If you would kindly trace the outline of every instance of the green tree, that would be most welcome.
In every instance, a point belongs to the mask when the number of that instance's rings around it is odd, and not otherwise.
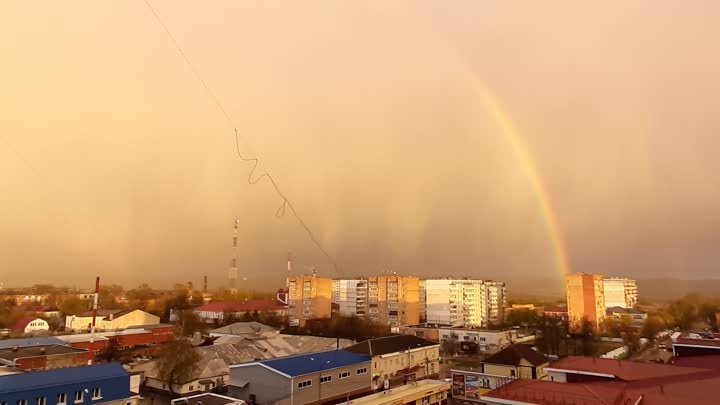
[[[77,315],[83,312],[87,311],[91,308],[91,304],[89,300],[84,300],[76,296],[70,296],[62,301],[59,307],[60,312],[64,315],[67,316]]]
[[[171,395],[174,396],[174,385],[182,384],[191,379],[196,371],[197,364],[200,359],[198,353],[188,341],[183,339],[179,339],[165,344],[160,351],[158,355],[158,377],[169,385]]]

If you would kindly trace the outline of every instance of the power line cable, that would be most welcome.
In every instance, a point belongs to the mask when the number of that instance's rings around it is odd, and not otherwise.
[[[284,216],[287,208],[304,230],[313,244],[319,249],[333,267],[335,273],[339,273],[340,269],[331,254],[325,249],[307,224],[298,213],[293,204],[280,189],[278,184],[272,175],[266,169],[258,178],[252,179],[260,165],[260,161],[258,157],[251,158],[243,156],[240,150],[239,141],[240,137],[236,126],[227,111],[182,48],[160,16],[156,9],[152,7],[149,0],[144,0],[147,6],[156,21],[163,29],[196,78],[200,83],[212,101],[223,115],[229,125],[234,131],[236,149],[236,153],[239,159],[245,162],[251,162],[253,166],[248,176],[247,183],[253,185],[257,183],[264,178],[267,178],[275,191],[282,201],[275,213],[276,218],[280,218]]]

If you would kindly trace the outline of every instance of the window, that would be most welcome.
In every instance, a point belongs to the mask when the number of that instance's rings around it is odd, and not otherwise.
[[[510,375],[511,377],[515,377],[516,375],[516,371],[514,370],[510,370]]]
[[[485,342],[486,340],[486,338],[482,337],[480,337],[480,341]]]
[[[367,373],[367,368],[363,367],[365,368],[360,368],[356,370],[356,374],[358,375],[362,375]]]
[[[339,378],[342,379],[350,377],[350,372],[348,371],[344,372],[342,372],[339,374]]]
[[[77,403],[82,403],[84,398],[84,396],[83,391],[79,390],[81,391],[76,391],[74,394],[74,402]]]
[[[97,399],[102,398],[101,391],[102,390],[98,387],[96,388],[94,388],[92,394],[93,394],[92,397],[93,399]]]
[[[308,387],[312,385],[312,381],[311,380],[307,380],[298,383],[298,387],[299,389]]]
[[[463,340],[468,341],[470,340],[470,336],[463,336]]]
[[[46,405],[46,397],[42,396],[36,398],[36,405]]]
[[[27,400],[21,399],[22,400],[17,400],[17,405],[27,405]]]
[[[193,385],[189,385],[189,391],[193,391],[194,390],[194,386]]]
[[[320,383],[326,383],[331,381],[332,380],[332,376],[322,376],[320,379]]]
[[[61,393],[57,395],[57,405],[65,405],[66,403],[66,395],[65,393]]]

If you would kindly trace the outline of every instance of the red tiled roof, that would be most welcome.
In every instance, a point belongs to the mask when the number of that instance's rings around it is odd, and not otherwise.
[[[241,302],[213,302],[199,306],[192,311],[196,312],[233,312],[276,311],[286,309],[283,305],[279,304],[276,300],[272,299],[273,300],[252,300]]]
[[[676,342],[678,344],[694,345],[701,346],[711,346],[720,348],[720,340],[710,339],[703,339],[685,338],[679,337]]]
[[[587,357],[569,357],[552,363],[547,367],[557,369],[588,372],[613,375],[621,380],[628,381],[634,381],[652,378],[663,377],[678,376],[691,374],[706,371],[707,369],[686,367],[653,363],[647,363],[607,359],[602,359]]]
[[[22,318],[14,325],[12,329],[16,331],[24,331],[28,324],[35,320],[37,318]]]
[[[518,379],[507,384],[484,395],[486,397],[503,399],[542,405],[580,404],[585,405],[610,405],[615,404],[617,399],[623,395],[624,383],[615,383],[599,385],[592,387],[588,384],[559,383],[541,380],[534,380]]]
[[[641,405],[709,405],[719,403],[715,397],[716,388],[720,382],[720,377],[698,376],[694,378],[682,378],[678,381],[673,377],[663,378],[662,383],[656,382],[649,386],[638,383],[612,382],[577,383],[565,383],[537,380],[516,380],[484,395],[487,397],[526,402],[539,405],[565,405],[569,404],[588,405],[601,405],[634,404],[642,398]]]
[[[703,355],[701,356],[689,356],[675,357],[671,360],[671,364],[682,367],[690,367],[720,370],[720,355]]]

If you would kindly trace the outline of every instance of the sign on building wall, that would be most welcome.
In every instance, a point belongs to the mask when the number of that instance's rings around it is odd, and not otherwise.
[[[452,382],[452,390],[453,396],[458,396],[465,397],[465,375],[459,374],[454,374]]]
[[[465,397],[469,399],[479,399],[479,380],[478,376],[471,375],[467,375],[465,378]]]

